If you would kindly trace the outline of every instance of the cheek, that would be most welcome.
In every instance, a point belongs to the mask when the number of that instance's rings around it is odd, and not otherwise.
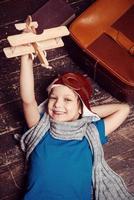
[[[50,111],[53,106],[53,103],[50,101],[49,101],[47,106],[48,108],[48,113]]]
[[[48,103],[48,107],[50,107],[55,103],[51,100],[49,100]]]
[[[75,104],[75,107],[76,113],[81,114],[82,114],[82,108],[80,104],[78,103],[79,104]]]
[[[72,103],[71,105],[68,105],[68,110],[70,110],[73,114],[73,112],[78,113],[80,109],[79,110],[79,106],[77,102],[74,102],[76,103]]]
[[[52,116],[52,109],[53,105],[52,107],[51,103],[48,103],[47,110],[48,115],[51,116]]]

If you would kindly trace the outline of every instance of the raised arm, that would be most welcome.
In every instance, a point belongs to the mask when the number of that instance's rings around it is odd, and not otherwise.
[[[111,104],[96,106],[92,107],[91,110],[97,114],[102,118],[104,119],[105,126],[105,130],[106,134],[109,134],[118,128],[123,122],[127,117],[129,113],[130,109],[128,104],[123,104],[123,103],[121,104]]]
[[[33,62],[29,55],[25,55],[21,57],[21,62],[20,79],[20,93],[22,100],[23,104],[23,108],[26,121],[29,128],[30,128],[36,124],[39,120],[40,117],[37,104],[35,97],[34,87],[34,83],[33,66]]]

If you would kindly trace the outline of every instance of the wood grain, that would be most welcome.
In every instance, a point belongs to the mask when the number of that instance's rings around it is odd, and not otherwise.
[[[28,14],[32,13],[48,1],[40,0],[31,0],[27,1],[7,0],[0,1],[0,16],[1,14],[0,29],[1,34],[0,37],[0,88],[0,200],[21,200],[25,187],[25,183],[27,170],[27,166],[25,162],[25,156],[19,147],[19,143],[14,138],[14,134],[23,134],[25,121],[23,115],[22,106],[19,94],[19,82],[20,62],[20,58],[7,59],[3,53],[3,48],[9,45],[6,39],[8,35],[14,34],[18,33],[14,27],[14,23],[23,21]],[[134,162],[134,105],[131,103],[131,111],[128,117],[121,127],[112,134],[109,139],[109,143],[104,146],[105,156],[110,166],[120,174],[124,179],[130,191],[134,192],[134,169],[133,171]],[[42,102],[47,97],[46,88],[57,75],[69,71],[77,71],[82,73],[86,73],[84,67],[81,62],[76,62],[71,54],[71,50],[72,46],[68,43],[68,40],[64,39],[65,45],[64,47],[47,51],[48,61],[53,68],[50,70],[41,67],[37,58],[34,62],[35,86],[35,92],[38,103]],[[94,95],[91,101],[91,104],[95,105],[105,103],[120,102],[104,90],[93,81],[92,80]],[[76,15],[78,15],[94,1],[84,0],[65,0],[76,11]],[[79,52],[77,50],[75,53],[79,56]]]

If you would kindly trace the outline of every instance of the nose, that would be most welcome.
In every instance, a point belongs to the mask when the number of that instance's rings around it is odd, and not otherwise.
[[[54,106],[57,108],[57,107],[61,107],[62,105],[62,100],[60,99],[56,99]]]

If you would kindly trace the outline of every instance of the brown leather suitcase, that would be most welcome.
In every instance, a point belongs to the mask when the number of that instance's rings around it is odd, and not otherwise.
[[[95,79],[102,87],[108,91],[114,96],[120,100],[121,100],[133,103],[134,101],[134,0],[97,0],[77,18],[73,22],[70,27],[70,32],[71,36],[83,51],[87,54],[89,59],[88,66],[89,76],[90,72]]]

